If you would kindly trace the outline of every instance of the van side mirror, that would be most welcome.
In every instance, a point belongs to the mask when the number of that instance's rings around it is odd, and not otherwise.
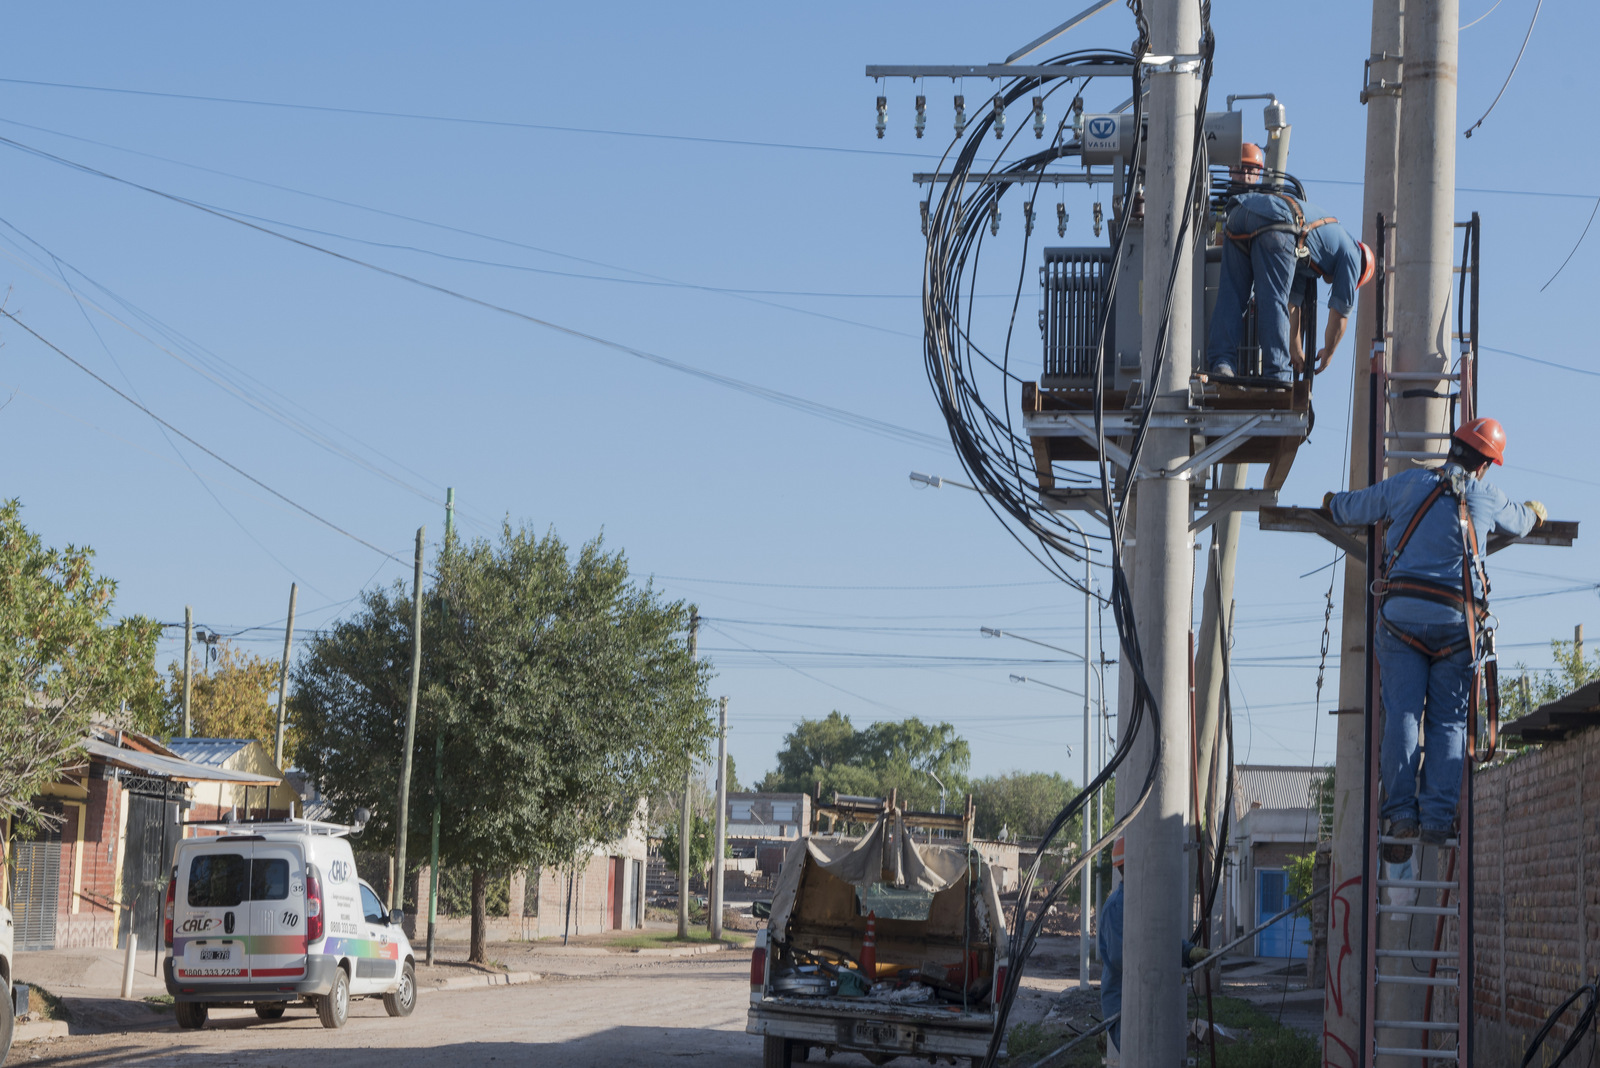
[[[399,926],[403,925],[404,917],[403,909],[395,908],[390,911],[388,918],[388,923],[392,926]]]
[[[753,901],[751,907],[752,917],[765,919],[770,918],[772,905],[771,901]]]

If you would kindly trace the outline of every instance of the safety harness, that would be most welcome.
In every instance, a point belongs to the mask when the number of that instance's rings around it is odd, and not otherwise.
[[[1467,746],[1468,755],[1482,763],[1493,758],[1498,743],[1499,694],[1494,622],[1486,604],[1490,588],[1466,497],[1466,474],[1459,469],[1437,476],[1436,485],[1413,515],[1394,547],[1384,557],[1379,578],[1373,583],[1373,591],[1386,601],[1390,597],[1410,597],[1450,606],[1462,611],[1466,622],[1464,638],[1435,649],[1393,624],[1379,611],[1381,624],[1400,641],[1431,659],[1445,658],[1465,648],[1472,657],[1473,675],[1469,691]],[[1421,522],[1434,504],[1447,494],[1457,502],[1463,545],[1461,584],[1459,588],[1410,576],[1391,578],[1390,573]],[[1486,751],[1480,757],[1477,742],[1480,681],[1487,693],[1487,728]],[[1475,574],[1484,598],[1479,600],[1473,580]]]
[[[1297,260],[1303,260],[1322,278],[1327,279],[1320,267],[1310,259],[1307,240],[1311,231],[1324,225],[1338,222],[1335,217],[1326,217],[1308,222],[1299,201],[1287,194],[1275,191],[1266,191],[1265,195],[1276,196],[1289,205],[1294,217],[1294,222],[1281,221],[1269,224],[1247,233],[1239,234],[1228,231],[1227,238],[1242,243],[1247,243],[1263,232],[1285,232],[1294,234],[1296,239],[1295,254]]]

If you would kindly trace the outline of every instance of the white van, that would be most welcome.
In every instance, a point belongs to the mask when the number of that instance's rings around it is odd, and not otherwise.
[[[165,981],[181,1028],[201,1028],[212,1005],[251,1004],[262,1019],[278,1019],[296,1001],[314,1006],[325,1028],[343,1027],[351,998],[381,996],[390,1016],[409,1016],[416,1000],[413,951],[401,927],[401,911],[386,912],[374,890],[358,878],[351,848],[345,837],[353,828],[303,818],[268,822],[197,824],[223,830],[220,836],[189,838],[178,842],[165,910]]]

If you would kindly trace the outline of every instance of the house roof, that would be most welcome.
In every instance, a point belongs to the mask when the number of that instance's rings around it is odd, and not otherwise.
[[[190,762],[210,767],[223,767],[227,761],[251,744],[251,739],[229,739],[184,737],[171,739],[167,747],[179,757]]]
[[[1310,788],[1314,778],[1321,774],[1324,769],[1307,766],[1257,765],[1238,765],[1235,769],[1234,814],[1236,820],[1255,807],[1267,809],[1306,809],[1310,807]]]
[[[85,743],[89,755],[99,757],[116,766],[161,778],[190,782],[219,782],[255,785],[276,785],[282,780],[273,777],[203,765],[180,758],[128,749],[91,737]]]
[[[1545,742],[1558,741],[1575,731],[1600,724],[1600,679],[1596,679],[1554,701],[1541,706],[1530,713],[1505,725],[1502,729],[1504,734],[1521,737],[1525,742]]]

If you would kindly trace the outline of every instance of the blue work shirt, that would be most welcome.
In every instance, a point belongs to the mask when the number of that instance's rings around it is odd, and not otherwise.
[[[1290,297],[1298,300],[1311,276],[1319,276],[1329,284],[1328,308],[1341,315],[1349,316],[1354,308],[1361,266],[1361,254],[1356,242],[1342,225],[1335,221],[1311,229],[1306,238],[1309,266],[1305,260],[1298,266]],[[1237,203],[1260,215],[1272,217],[1288,223],[1296,221],[1292,208],[1282,197],[1268,193],[1248,193],[1237,197]],[[1333,215],[1306,201],[1298,201],[1307,224]]]
[[[1097,939],[1097,948],[1102,967],[1100,985],[1100,1000],[1103,1019],[1120,1012],[1122,1001],[1124,882],[1120,880],[1101,906]],[[1179,954],[1185,963],[1193,944],[1187,940],[1182,940]],[[1120,1049],[1120,1021],[1110,1029],[1112,1041]]]
[[[1467,476],[1459,465],[1447,464],[1437,470],[1409,469],[1366,489],[1334,495],[1330,509],[1334,523],[1344,526],[1365,525],[1385,519],[1385,558],[1440,479],[1456,472],[1465,478],[1467,507],[1477,539],[1474,551],[1481,556],[1485,538],[1496,529],[1521,537],[1532,531],[1538,519],[1528,507],[1510,501],[1501,490],[1482,480]],[[1390,577],[1411,577],[1454,588],[1460,588],[1465,539],[1456,499],[1446,492],[1434,503],[1391,568]],[[1464,623],[1463,611],[1454,606],[1415,597],[1393,597],[1385,600],[1383,615],[1393,623]],[[1472,578],[1477,598],[1485,598],[1474,568]]]

